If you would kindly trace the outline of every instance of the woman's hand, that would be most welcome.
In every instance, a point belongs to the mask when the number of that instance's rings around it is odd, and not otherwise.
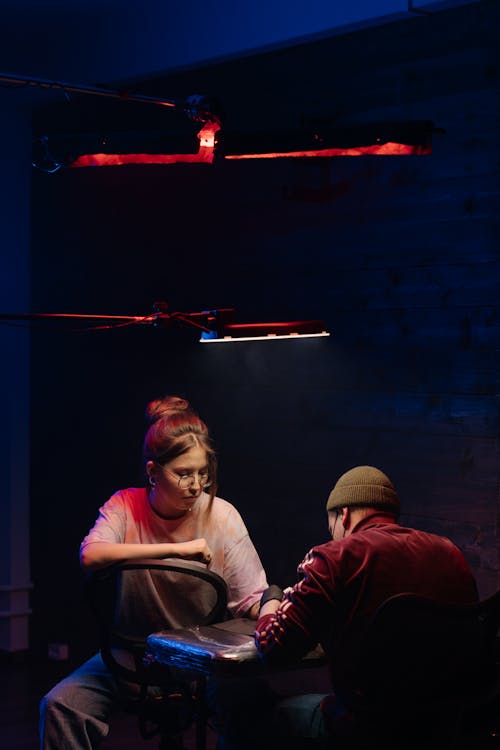
[[[187,542],[175,543],[175,551],[181,558],[199,561],[208,564],[212,561],[212,552],[205,539],[204,538],[200,538]]]
[[[212,552],[204,537],[187,542],[175,543],[158,543],[152,544],[95,542],[81,546],[80,559],[82,567],[87,570],[97,570],[111,564],[122,562],[126,560],[135,560],[145,558],[160,558],[179,557],[185,559],[194,560],[209,564],[212,558]]]

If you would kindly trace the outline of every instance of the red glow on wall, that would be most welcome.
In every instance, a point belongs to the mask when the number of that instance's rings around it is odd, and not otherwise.
[[[161,165],[181,163],[205,163],[210,164],[214,161],[216,133],[220,128],[219,124],[208,121],[198,133],[199,149],[197,153],[174,154],[140,153],[109,154],[103,153],[82,155],[71,163],[70,167],[110,166],[140,164],[156,164]],[[329,157],[374,155],[385,156],[426,155],[432,152],[431,144],[408,144],[392,142],[386,142],[364,146],[345,148],[333,148],[287,152],[236,154],[225,154],[223,159],[230,160],[288,158]]]
[[[110,154],[102,153],[82,155],[70,164],[71,167],[120,166],[118,165],[151,164],[200,163],[212,163],[214,158],[215,144],[215,135],[220,128],[219,124],[208,121],[198,133],[199,149],[197,153],[173,154],[142,153],[138,154],[129,153],[117,154]]]
[[[78,167],[112,166],[142,164],[154,164],[195,163],[206,162],[211,163],[212,158],[200,158],[200,154],[180,154],[176,155],[172,154],[167,155],[163,154],[112,154],[98,153],[79,156],[70,166],[73,168]]]
[[[377,155],[422,155],[431,153],[431,147],[426,145],[413,145],[389,142],[387,143],[351,148],[335,148],[316,150],[254,154],[225,155],[225,159],[231,160],[240,159],[256,159],[289,158],[322,157]]]

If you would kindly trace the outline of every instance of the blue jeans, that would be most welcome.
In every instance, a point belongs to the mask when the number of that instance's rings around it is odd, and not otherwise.
[[[111,718],[114,711],[123,707],[134,695],[127,691],[122,683],[116,680],[103,663],[101,656],[97,654],[56,685],[42,700],[40,706],[40,750],[96,750],[109,732]],[[215,729],[219,732],[222,746],[228,750],[233,747],[255,747],[255,742],[262,738],[269,724],[277,696],[263,679],[214,679],[208,681],[207,688],[208,707]]]
[[[114,711],[132,707],[134,703],[139,706],[140,686],[117,680],[109,671],[103,662],[101,657],[98,653],[56,685],[42,700],[40,706],[40,750],[95,750],[109,733],[111,717]],[[170,670],[173,679],[185,684],[185,678],[178,670]],[[147,690],[149,696],[155,697],[162,694],[161,689],[153,686]],[[176,734],[180,731],[177,716],[172,716],[172,733]],[[151,705],[159,705],[155,699]]]
[[[253,699],[244,703],[236,714],[226,705],[232,723],[220,734],[216,750],[274,750],[278,747],[285,747],[289,750],[293,749],[320,748],[329,741],[320,705],[325,694],[310,694],[290,697],[270,702],[263,701],[263,696],[258,697],[253,692]],[[251,691],[255,687],[256,681],[251,681],[247,687]],[[238,693],[233,690],[233,697],[237,699]]]
[[[287,698],[280,701],[275,708],[273,717],[277,727],[279,735],[283,737],[300,739],[319,740],[328,737],[321,708],[321,701],[325,698],[325,694],[307,694]]]

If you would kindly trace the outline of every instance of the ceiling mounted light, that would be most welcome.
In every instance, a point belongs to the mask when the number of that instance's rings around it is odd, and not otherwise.
[[[211,163],[220,161],[361,156],[419,156],[432,154],[432,133],[440,132],[431,121],[356,124],[340,127],[311,124],[299,130],[284,130],[272,132],[240,133],[225,130],[219,122],[208,121],[199,132],[191,134],[191,144],[196,142],[199,146],[190,145],[188,153],[182,153],[180,148],[176,150],[177,134],[165,132],[156,136],[152,134],[140,138],[141,152],[134,152],[134,138],[129,137],[126,150],[113,151],[113,139],[111,135],[107,140],[106,153],[82,152],[83,136],[80,142],[80,156],[69,163],[69,167],[108,166],[134,164]],[[169,153],[161,153],[160,137],[168,143]]]
[[[197,133],[192,136],[192,141],[184,153],[179,149],[174,149],[175,153],[113,153],[101,151],[97,153],[85,153],[78,156],[67,165],[72,168],[85,167],[130,165],[153,164],[160,165],[186,163],[211,164],[215,157],[216,135],[220,128],[219,123],[207,122]],[[173,142],[169,145],[173,147]]]
[[[166,302],[158,302],[153,305],[153,312],[145,315],[109,315],[87,314],[49,313],[0,314],[0,323],[8,325],[26,323],[71,325],[71,331],[100,331],[139,325],[151,325],[164,328],[173,324],[179,324],[194,328],[201,333],[200,343],[228,342],[234,341],[290,339],[304,337],[330,336],[323,321],[309,320],[263,323],[249,323],[241,324],[233,323],[234,308],[220,308],[195,312],[170,311]]]
[[[63,167],[117,166],[121,165],[198,163],[211,164],[217,161],[352,156],[392,156],[432,154],[432,134],[442,132],[429,120],[392,121],[369,123],[341,123],[335,118],[324,116],[300,116],[300,127],[270,131],[238,132],[224,128],[221,104],[217,99],[204,95],[194,95],[178,100],[136,94],[127,90],[118,90],[0,73],[0,83],[37,87],[70,93],[91,95],[101,100],[110,100],[104,110],[100,107],[93,132],[81,133],[81,110],[68,112],[67,101],[58,105],[61,120],[52,133],[36,136],[33,147],[33,165],[46,172],[54,172]],[[122,108],[124,102],[152,106],[147,112],[142,105],[140,112],[128,110],[125,117]],[[160,113],[166,109],[170,111],[167,125]]]
[[[328,118],[307,118],[300,129],[251,133],[221,132],[218,137],[220,154],[226,160],[246,159],[295,158],[375,155],[423,155],[432,153],[432,134],[438,132],[432,121],[415,121],[356,123],[345,125],[340,125],[330,122]]]
[[[210,330],[201,332],[200,343],[225,343],[260,340],[272,341],[278,339],[292,339],[302,337],[312,337],[329,336],[324,322],[319,320],[307,320],[276,322],[242,323],[234,323],[232,320],[234,309],[229,309],[209,311],[206,322]]]

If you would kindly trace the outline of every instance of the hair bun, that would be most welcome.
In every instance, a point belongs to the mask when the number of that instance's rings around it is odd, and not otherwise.
[[[163,398],[154,400],[149,403],[146,408],[146,417],[150,424],[153,424],[162,418],[171,414],[186,411],[192,411],[188,401],[180,397],[174,396],[168,396]]]

